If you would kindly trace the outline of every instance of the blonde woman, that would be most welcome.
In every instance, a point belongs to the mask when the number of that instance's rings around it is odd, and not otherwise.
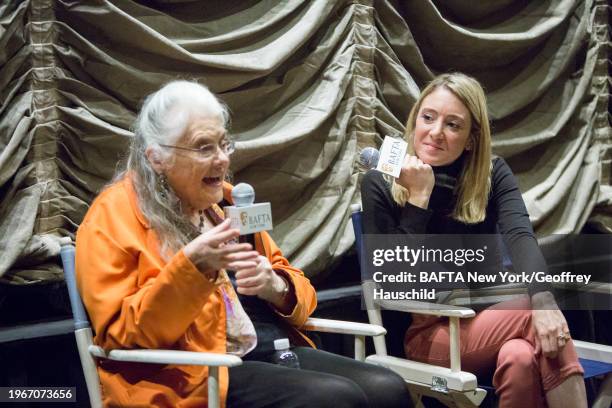
[[[516,271],[547,271],[546,264],[536,241],[516,179],[502,158],[492,158],[490,128],[483,89],[475,79],[460,73],[439,75],[423,91],[411,111],[406,125],[405,138],[409,146],[409,153],[405,158],[400,176],[394,180],[388,180],[374,169],[365,175],[362,185],[362,196],[364,212],[364,233],[369,234],[494,234],[498,229],[505,236]],[[541,407],[587,407],[582,373],[566,322],[547,286],[533,285],[529,287],[529,296],[510,304],[499,304],[478,313],[474,318],[462,322],[460,334],[462,367],[480,376],[494,372],[493,383],[500,400],[500,407]],[[412,359],[449,367],[449,334],[446,319],[427,316],[415,316],[404,340],[406,355]],[[435,185],[435,179],[455,180],[454,189]]]

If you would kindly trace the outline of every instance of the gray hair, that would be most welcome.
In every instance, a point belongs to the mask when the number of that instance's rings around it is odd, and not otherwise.
[[[140,209],[152,228],[157,234],[160,241],[162,257],[168,257],[175,253],[195,237],[198,232],[183,212],[180,201],[169,185],[154,170],[145,154],[147,147],[153,147],[162,158],[169,159],[172,154],[161,148],[160,144],[175,144],[183,134],[193,116],[200,115],[220,118],[226,128],[230,117],[227,107],[216,98],[206,86],[190,81],[179,80],[170,82],[146,98],[135,122],[134,133],[125,166],[117,172],[114,181],[123,178],[127,172],[131,174]]]

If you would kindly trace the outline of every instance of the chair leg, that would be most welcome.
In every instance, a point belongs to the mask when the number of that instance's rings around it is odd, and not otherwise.
[[[480,406],[486,395],[486,390],[479,388],[472,391],[461,392],[457,391],[451,391],[446,394],[426,389],[418,389],[410,388],[410,393],[413,405],[416,408],[424,408],[427,406],[421,401],[424,396],[430,397],[435,399],[440,403],[449,408],[475,408]]]
[[[365,361],[365,336],[361,335],[355,335],[354,341],[356,342],[354,343],[355,349],[355,360],[361,361]]]
[[[451,317],[449,318],[450,354],[450,367],[453,372],[457,372],[461,371],[460,350],[460,339],[459,334],[460,326],[459,317]]]
[[[592,408],[609,408],[612,404],[612,374],[607,374],[603,381],[601,385],[600,390],[593,404]]]
[[[414,408],[425,408],[422,401],[422,394],[414,392],[410,392],[411,400],[412,398],[412,403]]]
[[[219,397],[219,368],[215,366],[209,366],[208,381],[208,408],[219,408],[220,404]]]

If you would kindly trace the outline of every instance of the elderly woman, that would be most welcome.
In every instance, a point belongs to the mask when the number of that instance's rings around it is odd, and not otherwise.
[[[491,155],[491,141],[485,97],[482,87],[475,79],[459,73],[438,76],[425,88],[411,110],[405,132],[410,154],[406,155],[400,175],[396,180],[388,180],[379,172],[371,171],[364,177],[362,188],[364,215],[364,233],[372,234],[495,234],[498,226],[507,241],[515,268],[519,271],[546,271],[546,265],[534,235],[524,203],[515,178],[504,160]],[[461,323],[460,336],[462,367],[481,376],[494,371],[493,383],[500,398],[500,407],[538,407],[547,404],[551,407],[587,407],[582,372],[564,317],[546,286],[532,284],[529,288],[530,297],[494,306]],[[415,316],[405,338],[405,351],[410,358],[434,364],[449,366],[449,341],[448,324],[444,318]],[[457,180],[453,190],[436,185],[434,175],[446,180]]]
[[[96,333],[95,342],[103,348],[155,348],[237,354],[245,360],[244,365],[222,370],[220,379],[222,402],[230,406],[257,407],[261,406],[306,407],[406,406],[410,399],[401,378],[384,369],[311,348],[312,342],[298,330],[316,307],[315,290],[300,270],[290,265],[267,233],[257,233],[251,243],[238,243],[238,233],[223,217],[222,202],[231,202],[231,185],[224,183],[233,146],[227,135],[227,110],[206,87],[193,82],[177,81],[168,84],[147,98],[136,121],[135,133],[126,167],[92,204],[77,233],[76,263],[78,284]],[[207,368],[195,366],[156,365],[103,361],[98,368],[102,384],[104,403],[108,406],[143,406],[188,407],[203,406],[206,401]],[[301,363],[301,370],[271,364],[273,339],[290,338]]]

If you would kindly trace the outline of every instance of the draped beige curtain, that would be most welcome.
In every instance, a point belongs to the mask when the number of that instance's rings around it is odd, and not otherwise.
[[[383,135],[400,135],[408,112],[423,85],[438,73],[456,69],[478,77],[487,90],[494,135],[494,152],[506,158],[517,175],[534,224],[540,235],[578,231],[588,221],[603,231],[611,231],[612,190],[610,186],[611,136],[608,113],[610,81],[607,67],[610,50],[607,1],[595,0],[491,0],[471,3],[460,0],[248,1],[13,0],[0,4],[0,281],[12,284],[26,284],[63,279],[56,259],[59,236],[73,235],[92,199],[111,177],[131,137],[130,127],[143,97],[175,77],[203,81],[229,105],[238,152],[231,158],[235,179],[253,184],[259,201],[272,202],[275,238],[287,256],[310,276],[316,276],[350,248],[354,239],[348,217],[350,204],[359,201],[360,170],[354,161],[361,147],[380,144]]]

